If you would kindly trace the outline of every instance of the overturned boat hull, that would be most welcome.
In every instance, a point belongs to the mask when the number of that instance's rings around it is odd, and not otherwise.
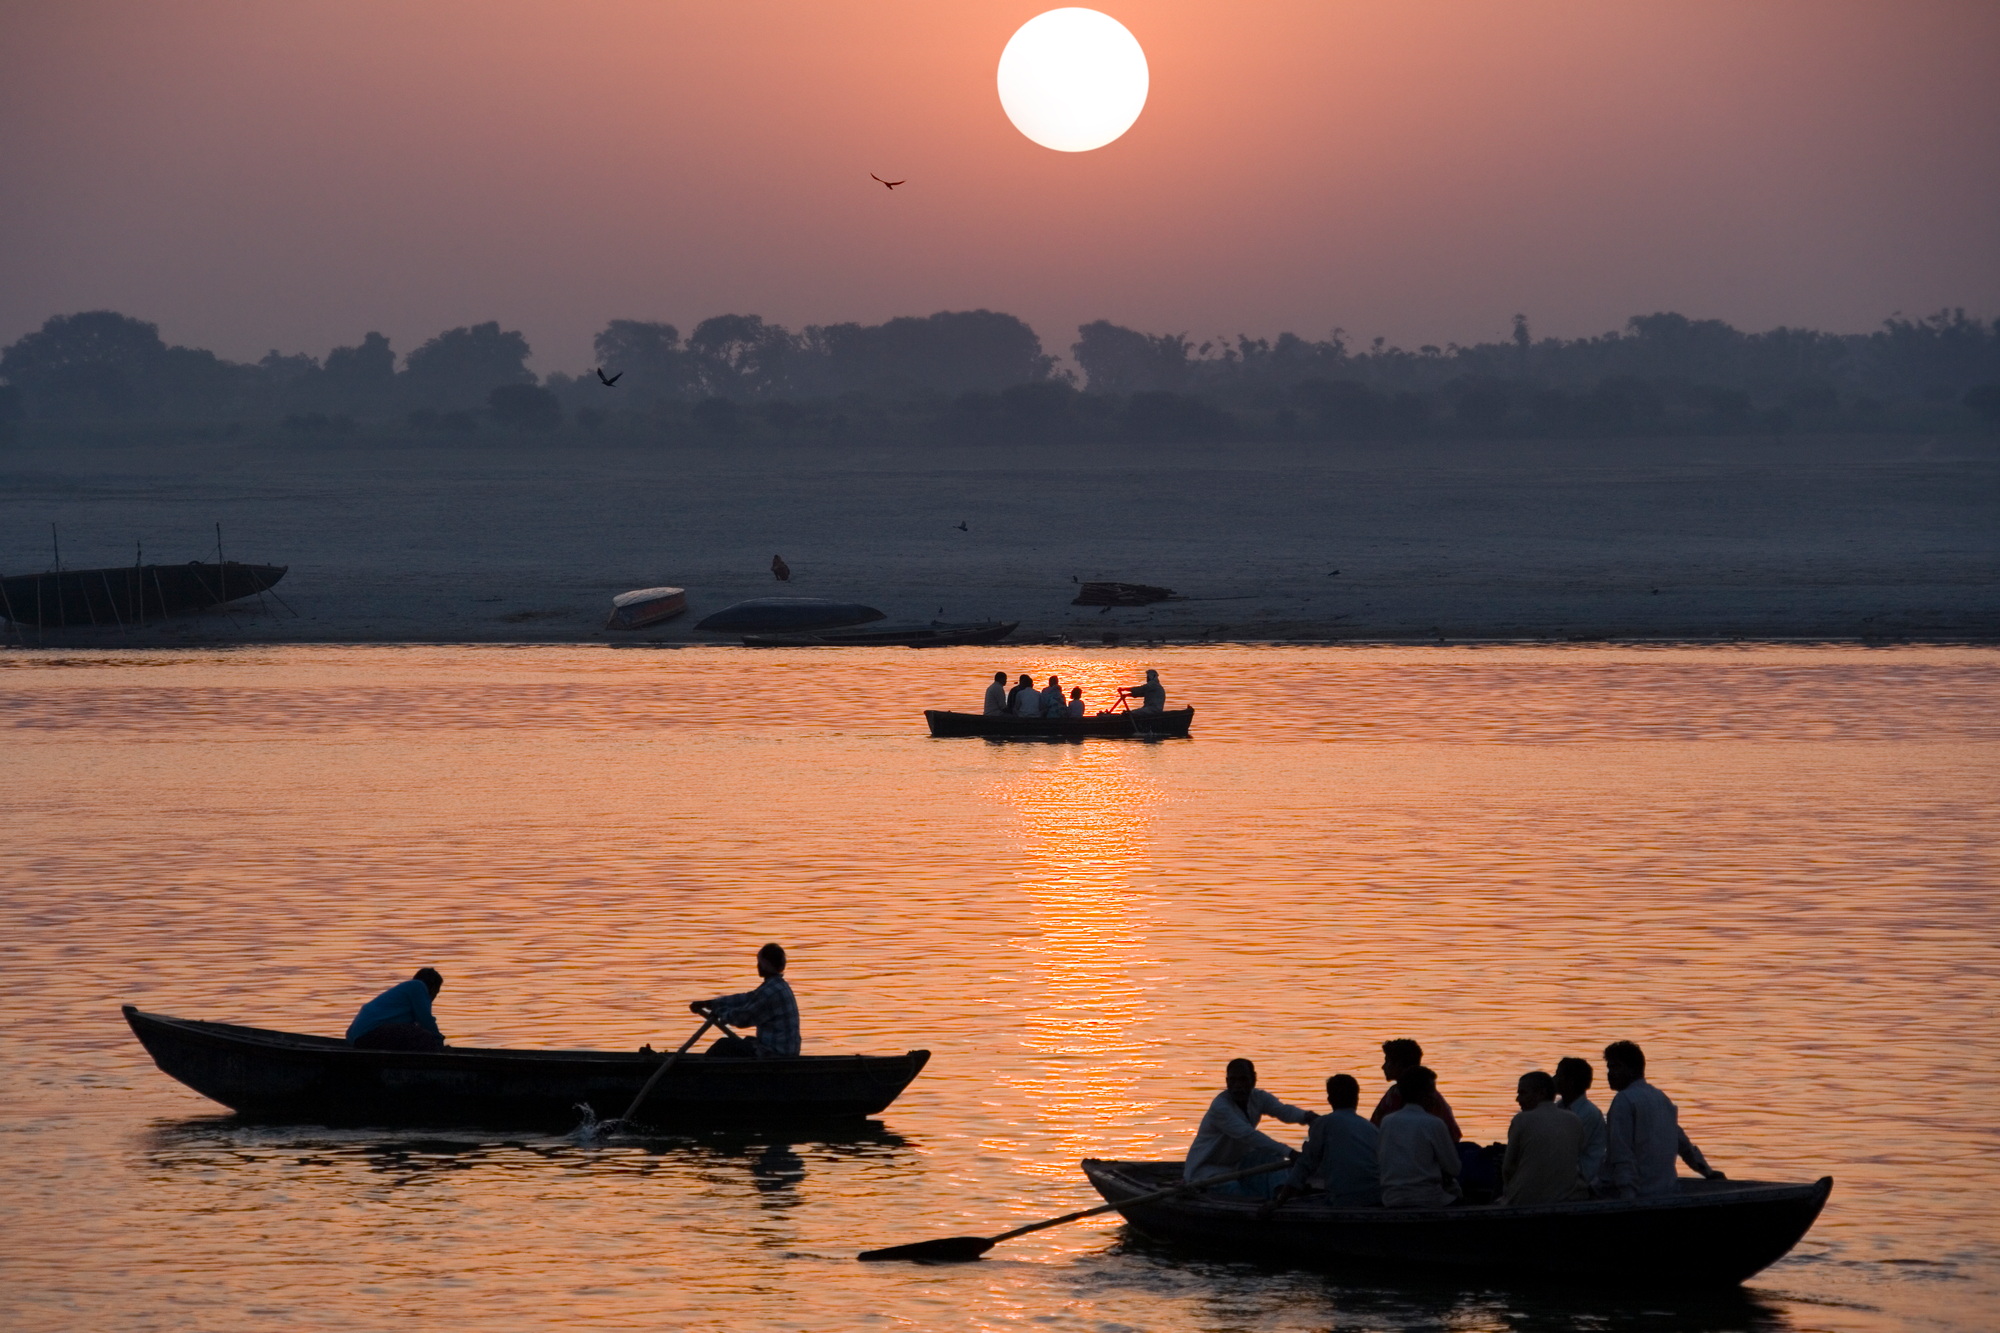
[[[934,622],[929,625],[873,626],[866,628],[825,630],[813,633],[777,634],[745,634],[743,644],[750,647],[836,647],[881,646],[933,647],[987,644],[1002,642],[1017,628],[1018,622],[979,622],[958,624]]]

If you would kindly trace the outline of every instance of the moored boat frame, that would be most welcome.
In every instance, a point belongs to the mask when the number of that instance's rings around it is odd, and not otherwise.
[[[436,1052],[359,1050],[340,1039],[169,1017],[126,1006],[123,1016],[160,1069],[198,1093],[251,1118],[292,1123],[567,1128],[578,1124],[580,1103],[607,1117],[622,1111],[666,1056],[666,1052],[449,1048]],[[884,1111],[924,1068],[930,1052],[917,1049],[895,1056],[837,1055],[763,1059],[684,1055],[649,1093],[640,1119],[651,1126],[777,1124],[863,1118]]]

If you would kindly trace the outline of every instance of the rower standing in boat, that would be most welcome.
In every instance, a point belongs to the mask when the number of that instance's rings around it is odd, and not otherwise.
[[[1166,695],[1157,670],[1148,669],[1144,683],[1138,686],[1121,688],[1119,692],[1123,696],[1141,701],[1140,706],[1133,711],[1143,715],[1161,714],[1165,709]]]
[[[722,1037],[706,1051],[712,1057],[798,1056],[801,1052],[800,1019],[795,997],[783,974],[788,960],[785,950],[776,943],[766,943],[757,953],[757,972],[763,980],[756,990],[690,1002],[689,1011],[704,1017],[712,1017],[733,1027],[755,1027],[756,1038]]]
[[[1227,1064],[1225,1090],[1217,1094],[1204,1115],[1184,1164],[1184,1180],[1191,1182],[1266,1162],[1280,1162],[1293,1155],[1293,1150],[1256,1128],[1259,1119],[1267,1115],[1286,1123],[1309,1124],[1319,1119],[1316,1113],[1299,1109],[1256,1087],[1257,1077],[1253,1061],[1238,1057]],[[1268,1199],[1279,1184],[1274,1172],[1217,1186],[1215,1191]]]
[[[446,1043],[433,1015],[432,1002],[442,986],[442,975],[428,966],[418,970],[411,979],[392,986],[362,1006],[344,1034],[349,1044],[362,1049],[409,1051],[442,1051]]]

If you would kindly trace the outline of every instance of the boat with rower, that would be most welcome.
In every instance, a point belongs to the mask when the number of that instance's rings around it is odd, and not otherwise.
[[[426,1052],[358,1049],[342,1039],[165,1016],[126,1005],[122,1013],[160,1070],[199,1093],[250,1118],[289,1123],[516,1127],[560,1130],[576,1126],[581,1105],[608,1116],[629,1105],[656,1073],[665,1073],[649,1091],[641,1120],[654,1126],[782,1124],[860,1119],[885,1110],[925,1067],[930,1053],[737,1058],[684,1054],[662,1072],[670,1053],[653,1051],[531,1050],[454,1047]]]
[[[1607,1199],[1521,1207],[1496,1204],[1466,1204],[1436,1209],[1337,1207],[1311,1195],[1262,1214],[1259,1200],[1192,1191],[1160,1192],[1181,1179],[1183,1162],[1085,1160],[1080,1165],[1092,1185],[1140,1233],[1193,1251],[1311,1267],[1448,1271],[1506,1280],[1584,1281],[1686,1287],[1736,1285],[1786,1255],[1813,1225],[1831,1192],[1831,1176],[1806,1184],[1683,1178],[1675,1195],[1641,1199]]]
[[[1189,737],[1194,710],[1190,708],[1150,713],[1134,710],[1112,710],[1081,718],[1022,717],[1005,714],[964,713],[929,709],[924,713],[932,737],[1042,738],[1047,739],[1120,738],[1159,739]]]

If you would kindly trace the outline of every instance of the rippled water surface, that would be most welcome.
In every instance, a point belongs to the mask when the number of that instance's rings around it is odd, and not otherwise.
[[[283,648],[200,655],[0,653],[0,810],[13,837],[0,869],[0,1324],[9,1329],[671,1328],[1181,1330],[1527,1329],[1984,1330],[2000,1305],[2000,1070],[1994,797],[2000,781],[2000,655],[1957,649],[1222,649],[1140,653],[1059,649],[811,652]],[[1418,1036],[1470,1135],[1502,1137],[1517,1073],[1633,1036],[1711,1160],[1737,1177],[1838,1180],[1824,1218],[1793,1255],[1723,1302],[1364,1281],[1183,1259],[1101,1219],[1024,1238],[965,1268],[856,1265],[860,1247],[1000,1228],[1093,1202],[1077,1158],[1179,1155],[1229,1056],[1254,1056],[1269,1088],[1302,1103],[1336,1070],[1378,1087],[1379,1040]],[[809,1051],[933,1049],[931,1067],[878,1121],[828,1139],[736,1133],[587,1148],[558,1138],[242,1125],[155,1070],[119,1020],[120,1001],[191,1016],[338,1033],[361,1000],[427,962],[446,973],[440,1020],[464,1044],[678,1044],[691,998],[753,984],[748,955],[767,937],[790,946]],[[1062,673],[1100,699],[1149,664],[1198,712],[1191,742],[1053,744],[929,740],[921,708],[972,705],[992,669]]]

